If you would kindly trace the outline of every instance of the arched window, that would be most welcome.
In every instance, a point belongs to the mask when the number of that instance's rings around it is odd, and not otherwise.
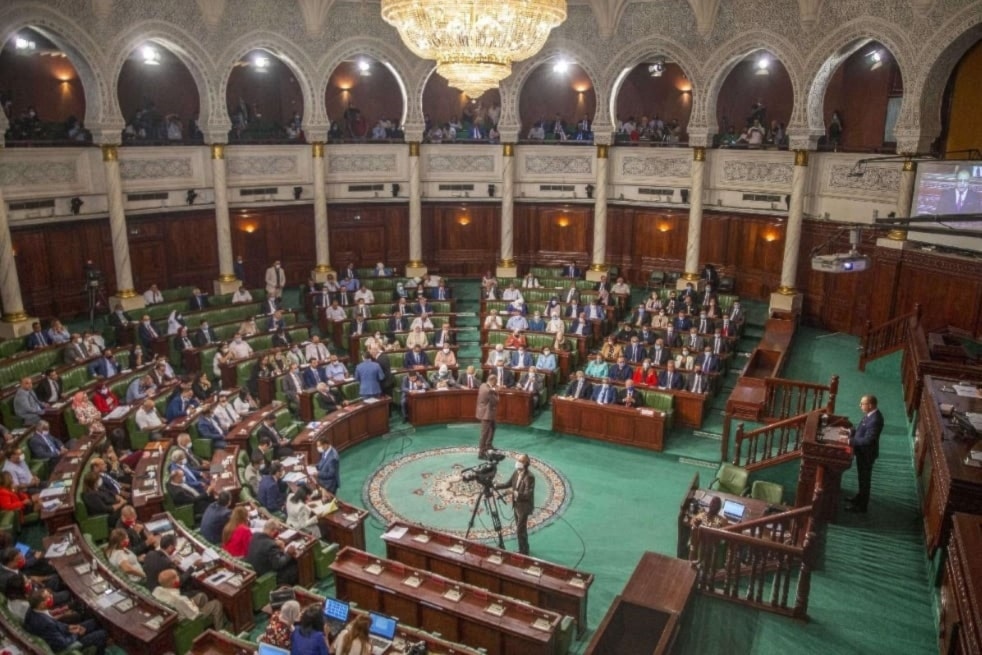
[[[341,63],[333,72],[328,82],[325,97],[325,105],[332,122],[331,142],[366,141],[385,142],[404,139],[401,122],[405,112],[402,93],[397,79],[389,67],[371,57],[360,56]]]
[[[618,92],[615,108],[615,144],[635,144],[666,145],[683,144],[687,142],[687,129],[692,107],[692,84],[678,65],[659,57],[636,66],[624,77]]]
[[[155,144],[168,145],[201,143],[203,139],[199,125],[199,94],[194,79],[185,64],[166,48],[156,42],[147,42],[134,50],[123,65],[117,83],[117,91],[120,108],[126,124],[123,134],[123,143],[142,145]]]
[[[786,127],[792,113],[794,102],[793,90],[790,78],[783,63],[767,51],[761,50],[752,53],[736,64],[725,79],[717,99],[717,117],[719,128],[719,145],[730,147],[787,147]]]
[[[522,130],[520,136],[522,140],[540,141],[552,143],[587,143],[592,141],[592,123],[596,108],[596,95],[591,79],[580,65],[563,59],[554,58],[544,62],[529,74],[522,88],[519,105]]]
[[[255,49],[239,60],[229,77],[226,94],[228,110],[233,126],[229,136],[231,142],[262,143],[302,141],[303,93],[292,70],[276,56],[263,49]]]

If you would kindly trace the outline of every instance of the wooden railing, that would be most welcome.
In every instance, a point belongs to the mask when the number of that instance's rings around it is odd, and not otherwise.
[[[879,326],[874,328],[871,321],[867,321],[864,334],[861,341],[859,360],[859,370],[864,372],[866,364],[870,361],[902,349],[906,341],[909,327],[916,326],[919,322],[921,314],[921,307],[916,303],[912,312],[894,318]]]
[[[766,403],[764,414],[764,421],[777,421],[824,408],[829,415],[834,414],[835,402],[838,389],[839,376],[833,376],[827,385],[780,378],[767,378],[766,383]]]
[[[813,501],[810,505],[721,528],[695,526],[692,533],[690,559],[696,562],[697,574],[696,588],[703,593],[793,618],[806,619],[819,523],[813,510],[820,505],[824,491],[821,468],[817,477]]]
[[[745,468],[750,472],[796,459],[801,456],[801,448],[807,416],[807,413],[791,417],[745,433],[744,423],[737,424],[732,464]]]

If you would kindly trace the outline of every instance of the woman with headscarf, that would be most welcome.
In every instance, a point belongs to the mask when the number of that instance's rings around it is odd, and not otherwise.
[[[448,367],[446,364],[442,364],[433,376],[432,385],[434,389],[448,389],[456,387],[457,383],[450,372]]]
[[[77,391],[72,398],[72,410],[77,422],[81,425],[87,427],[90,435],[98,435],[105,434],[106,430],[101,420],[102,415],[98,408],[90,401],[84,391]]]
[[[171,336],[177,335],[181,327],[186,325],[182,314],[176,309],[171,311],[167,319],[168,323],[167,334]]]
[[[281,608],[272,615],[262,636],[261,641],[280,648],[289,649],[291,636],[295,625],[299,620],[301,615],[301,609],[299,603],[293,599],[284,603]]]

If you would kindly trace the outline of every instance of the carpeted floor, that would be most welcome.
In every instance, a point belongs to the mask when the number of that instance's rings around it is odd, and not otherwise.
[[[675,650],[686,655],[716,653],[765,655],[795,653],[936,653],[935,614],[911,458],[912,447],[904,414],[899,379],[899,354],[872,363],[863,374],[856,370],[856,337],[801,328],[785,377],[826,383],[833,373],[841,376],[837,411],[857,418],[859,396],[876,392],[887,421],[875,470],[869,515],[842,514],[839,523],[828,526],[819,570],[812,577],[808,623],[797,622],[698,595]],[[576,566],[597,576],[590,593],[588,618],[591,635],[645,550],[675,554],[678,507],[695,472],[708,485],[718,466],[721,411],[737,373],[731,372],[701,431],[675,430],[668,437],[664,453],[650,453],[553,433],[549,411],[543,412],[528,429],[500,425],[494,442],[498,447],[530,454],[562,472],[570,482],[573,498],[558,519],[530,536],[532,554],[567,566]],[[362,485],[376,470],[402,456],[436,448],[477,445],[477,425],[414,429],[395,417],[390,434],[343,452],[341,497],[360,505]],[[472,330],[460,333],[462,367],[479,359],[476,317],[461,317],[459,324]],[[739,350],[749,351],[760,336],[766,305],[750,303],[750,324]],[[477,312],[476,284],[455,283],[460,312]],[[381,556],[385,550],[379,536],[386,526],[372,517],[366,525],[368,550]],[[793,488],[796,470],[793,465],[761,476]],[[843,481],[846,496],[856,492],[855,472],[848,470]],[[590,638],[590,633],[572,651],[580,654]],[[513,538],[505,546],[515,548]]]

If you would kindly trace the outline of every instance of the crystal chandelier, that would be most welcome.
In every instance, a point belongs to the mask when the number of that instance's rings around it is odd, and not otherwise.
[[[449,84],[475,99],[486,90],[497,87],[500,81],[510,75],[512,63],[527,59],[541,50],[551,30],[565,21],[567,13],[565,0],[404,0],[381,0],[381,17],[397,29],[405,45],[417,56],[437,61],[436,72],[447,80]]]

